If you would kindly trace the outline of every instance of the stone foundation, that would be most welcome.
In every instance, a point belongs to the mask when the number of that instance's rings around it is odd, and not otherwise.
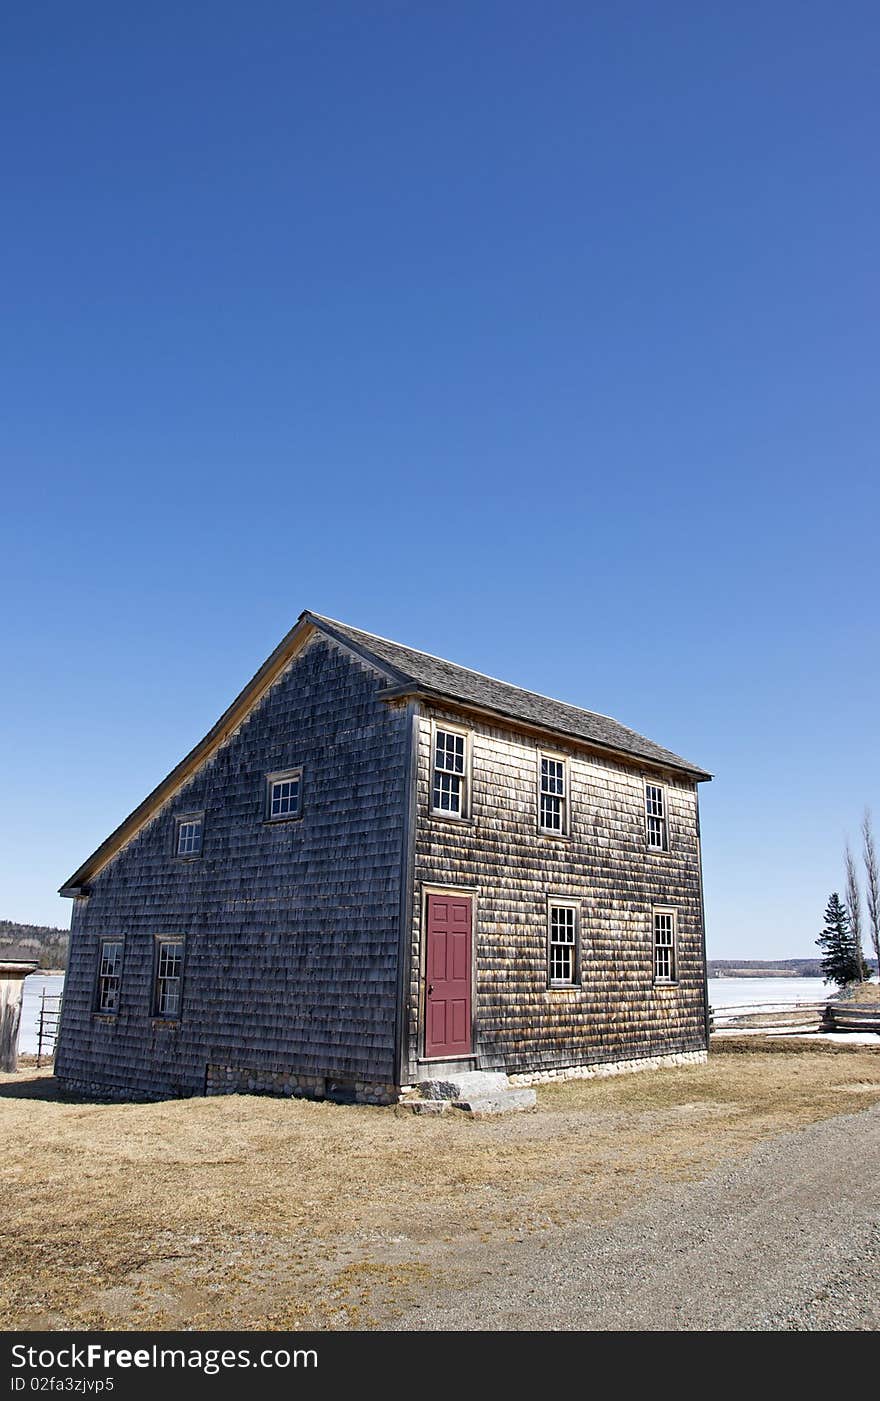
[[[298,1074],[294,1072],[212,1065],[207,1066],[205,1094],[210,1095],[241,1093],[263,1094],[301,1098],[338,1100],[348,1102],[381,1105],[397,1103],[399,1091],[395,1085],[355,1080],[344,1081],[328,1077]]]
[[[145,1092],[101,1082],[65,1077],[58,1077],[59,1092],[64,1096],[79,1099],[84,1099],[102,1102],[123,1102],[150,1103],[169,1098],[167,1095],[151,1095]]]
[[[414,1091],[416,1087],[364,1081],[344,1081],[326,1077],[252,1068],[209,1065],[206,1070],[205,1095],[245,1093],[340,1101],[363,1104],[390,1105],[399,1103]],[[707,1063],[708,1053],[702,1050],[567,1067],[509,1075],[508,1080],[511,1088],[578,1079],[598,1078],[641,1071]],[[169,1097],[136,1092],[102,1082],[94,1082],[63,1077],[58,1084],[64,1095],[98,1100],[147,1102]],[[434,1100],[410,1101],[407,1108],[419,1105],[413,1112],[432,1112],[425,1106],[452,1102],[438,1098]]]
[[[573,1066],[530,1073],[511,1074],[509,1078],[511,1085],[531,1085],[578,1079],[596,1078],[678,1066],[707,1064],[708,1051],[702,1050],[625,1060]]]
[[[395,1085],[361,1081],[340,1081],[329,1077],[311,1076],[246,1068],[209,1065],[206,1072],[204,1095],[245,1093],[315,1099],[326,1099],[354,1103],[387,1105],[397,1103],[399,1091]],[[170,1096],[162,1093],[152,1094],[110,1084],[64,1077],[59,1079],[59,1089],[64,1096],[107,1102],[155,1102],[173,1097],[191,1097],[184,1092],[179,1096]]]

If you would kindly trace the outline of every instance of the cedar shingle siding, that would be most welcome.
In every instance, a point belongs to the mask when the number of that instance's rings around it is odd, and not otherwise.
[[[523,1075],[701,1051],[706,1047],[704,954],[696,784],[708,774],[613,721],[554,702],[307,612],[211,733],[62,888],[76,897],[57,1069],[63,1088],[76,1093],[145,1098],[246,1089],[390,1101],[402,1085],[424,1077],[425,982],[422,925],[426,886],[473,892],[473,1065]],[[464,821],[430,815],[432,720],[470,734],[468,814]],[[578,986],[548,988],[547,897],[578,902],[580,941]],[[567,835],[561,839],[537,831],[540,750],[567,757]],[[152,1016],[157,938],[183,939],[185,951],[180,1019],[163,1021]],[[100,941],[125,941],[119,1011],[112,1017],[95,1013]],[[676,910],[676,983],[654,984],[653,906]],[[266,822],[266,775],[301,769],[301,815],[287,821]],[[645,779],[664,785],[669,850],[648,851],[645,828]],[[201,853],[189,860],[174,856],[175,817],[204,813]]]
[[[523,1073],[705,1050],[705,988],[699,847],[695,784],[680,774],[665,786],[670,810],[670,851],[651,853],[646,844],[643,770],[604,758],[568,751],[570,834],[563,838],[537,833],[540,742],[526,740],[506,726],[473,725],[472,826],[428,814],[430,772],[430,717],[420,721],[419,766],[419,813],[408,1027],[413,1073],[420,1049],[422,901],[417,896],[422,884],[476,889],[475,1045],[481,1068]],[[579,901],[581,937],[580,987],[548,989],[548,895]],[[677,987],[653,986],[653,904],[677,907],[679,928],[679,979]],[[435,707],[433,714],[452,719],[452,713]]]
[[[149,1096],[204,1094],[209,1066],[245,1071],[233,1087],[242,1088],[257,1072],[384,1084],[396,1079],[393,1061],[404,765],[408,734],[405,713],[376,700],[377,674],[317,635],[229,741],[134,840],[93,879],[89,899],[76,901],[57,1067],[59,1078],[68,1088]],[[182,935],[186,941],[180,1023],[156,1025],[151,1014],[155,938]],[[126,939],[119,1011],[116,1021],[93,1016],[99,939],[117,935]],[[303,814],[299,820],[274,824],[265,822],[265,774],[303,766]],[[174,813],[205,809],[203,854],[183,863],[172,858]]]

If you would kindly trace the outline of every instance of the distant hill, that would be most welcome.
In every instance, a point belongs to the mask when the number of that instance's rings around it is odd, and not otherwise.
[[[821,977],[821,966],[819,958],[807,957],[799,959],[758,960],[745,958],[739,959],[707,959],[708,977]],[[877,970],[877,959],[869,959],[866,961],[874,974]]]
[[[15,946],[29,951],[41,968],[66,968],[68,952],[69,932],[61,928],[29,925],[0,919],[0,957],[4,949]]]

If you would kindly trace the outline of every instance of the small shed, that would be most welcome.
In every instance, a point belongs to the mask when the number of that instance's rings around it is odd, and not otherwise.
[[[38,969],[38,962],[29,951],[12,948],[0,951],[0,1072],[14,1072],[17,1068],[19,1031],[24,979]]]

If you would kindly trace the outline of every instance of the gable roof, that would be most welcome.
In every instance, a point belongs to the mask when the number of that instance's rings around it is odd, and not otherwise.
[[[609,718],[554,700],[305,610],[292,628],[204,738],[175,767],[60,888],[60,895],[74,896],[131,840],[208,758],[228,740],[316,629],[349,648],[389,678],[381,696],[423,695],[456,703],[561,737],[569,737],[613,753],[643,759],[666,768],[682,771],[698,781],[709,780],[712,775]]]
[[[609,717],[562,702],[485,675],[462,666],[354,628],[321,615],[308,613],[304,616],[341,641],[392,669],[399,680],[385,695],[413,692],[464,704],[554,734],[580,740],[605,750],[647,760],[664,767],[682,771],[700,781],[712,778],[709,773]]]

